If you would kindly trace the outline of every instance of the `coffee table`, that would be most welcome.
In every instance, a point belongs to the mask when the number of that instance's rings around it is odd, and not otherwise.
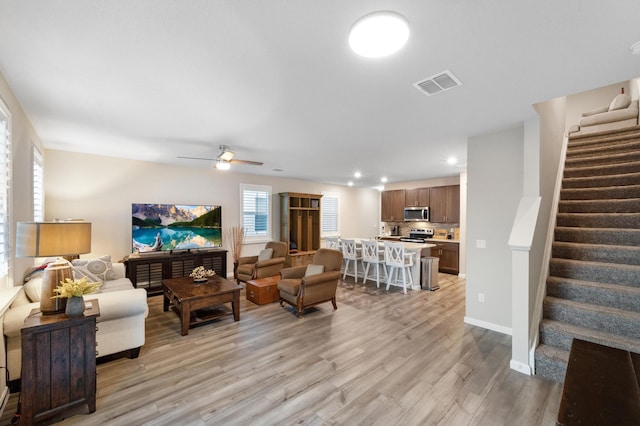
[[[171,304],[177,312],[181,321],[181,335],[187,335],[190,326],[204,324],[229,313],[218,311],[207,313],[205,309],[231,302],[234,321],[239,321],[240,317],[240,292],[242,287],[216,275],[201,283],[194,283],[192,278],[188,277],[166,279],[162,281],[164,304],[162,309],[167,312]]]

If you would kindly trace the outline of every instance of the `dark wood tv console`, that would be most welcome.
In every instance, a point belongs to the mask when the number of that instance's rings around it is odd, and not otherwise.
[[[163,252],[128,256],[123,260],[126,266],[126,275],[136,288],[145,288],[150,295],[162,295],[162,279],[177,278],[187,276],[198,266],[203,266],[207,269],[211,269],[226,279],[227,271],[227,250],[221,249],[211,249],[209,250],[202,250],[167,252]]]

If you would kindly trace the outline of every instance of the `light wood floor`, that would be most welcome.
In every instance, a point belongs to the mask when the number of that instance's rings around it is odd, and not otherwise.
[[[559,384],[535,377],[529,377],[509,369],[511,337],[464,324],[465,298],[464,279],[440,273],[441,288],[435,292],[412,291],[405,295],[397,287],[388,292],[372,283],[341,283],[338,292],[338,310],[334,312],[330,302],[308,310],[303,319],[297,319],[290,307],[281,308],[277,303],[261,306],[247,302],[242,292],[241,320],[234,323],[231,317],[190,330],[188,336],[181,337],[178,317],[172,312],[162,312],[162,297],[150,297],[145,345],[138,360],[120,359],[98,366],[98,390],[97,411],[89,415],[85,408],[70,412],[60,425],[191,425],[270,424],[347,425],[363,424],[396,425],[554,425],[562,389]],[[6,425],[18,398],[13,394],[2,420]]]

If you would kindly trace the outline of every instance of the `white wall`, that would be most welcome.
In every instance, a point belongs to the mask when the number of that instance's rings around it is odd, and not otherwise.
[[[378,190],[360,189],[305,181],[236,173],[206,168],[192,168],[52,150],[47,150],[45,163],[46,219],[81,218],[92,223],[92,255],[111,254],[113,260],[119,260],[131,252],[131,203],[213,204],[222,206],[223,229],[238,226],[240,222],[239,185],[243,183],[272,186],[272,234],[274,239],[279,239],[279,192],[300,192],[311,193],[334,192],[340,195],[340,224],[343,235],[368,236],[377,234],[380,211]],[[257,254],[264,244],[244,245],[242,255]],[[229,254],[228,267],[232,272],[232,261]]]
[[[41,143],[31,124],[4,78],[0,73],[0,97],[11,113],[12,129],[12,178],[11,182],[12,190],[12,198],[9,205],[9,212],[10,218],[13,223],[10,238],[12,242],[11,246],[15,248],[15,221],[33,221],[33,185],[32,178],[33,147],[36,146],[44,154]],[[21,285],[24,274],[34,263],[33,259],[23,258],[15,258],[13,264],[12,277],[5,285],[10,287],[14,284]]]
[[[466,251],[467,255],[466,274],[466,311],[465,322],[510,334],[511,330],[511,307],[512,303],[511,274],[511,254],[508,241],[516,211],[523,191],[524,124],[494,133],[470,138],[468,142],[467,161],[467,218]],[[486,241],[486,248],[477,248],[477,240]],[[479,294],[483,294],[485,301],[479,303]]]

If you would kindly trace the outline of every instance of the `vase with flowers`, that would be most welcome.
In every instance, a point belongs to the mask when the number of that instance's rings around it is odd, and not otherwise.
[[[213,276],[217,273],[216,272],[212,270],[205,269],[204,266],[200,266],[193,269],[189,276],[192,277],[194,282],[198,283],[207,281],[209,277]]]
[[[84,300],[82,296],[86,294],[90,294],[96,291],[101,285],[99,282],[88,282],[86,277],[82,277],[80,280],[74,280],[68,277],[63,281],[53,290],[57,294],[51,298],[66,298],[67,302],[65,310],[65,314],[70,317],[81,316],[85,309]]]
[[[241,226],[234,226],[228,230],[228,237],[231,242],[231,253],[233,261],[234,268],[233,269],[234,275],[234,279],[237,279],[237,270],[241,253],[242,246],[245,234],[245,228]]]

